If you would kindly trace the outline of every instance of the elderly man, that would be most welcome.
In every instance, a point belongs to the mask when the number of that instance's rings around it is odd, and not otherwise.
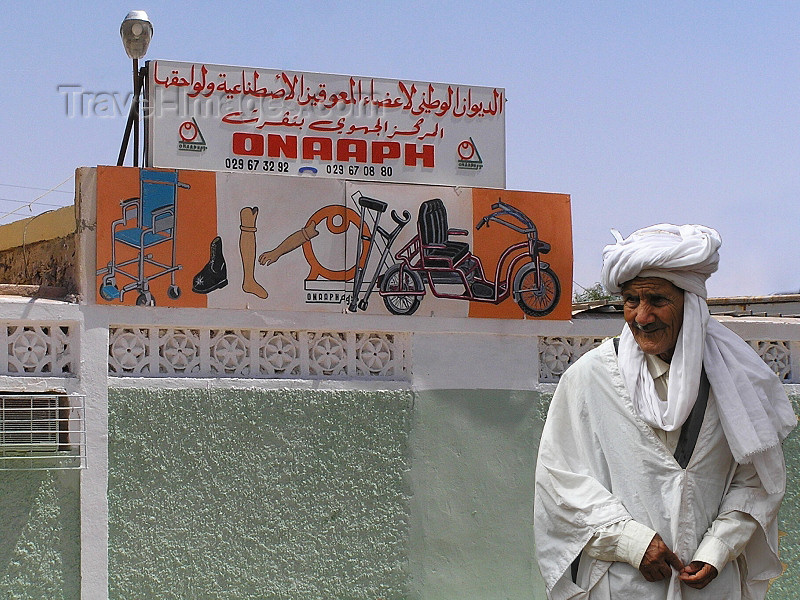
[[[737,336],[709,316],[704,281],[717,269],[720,238],[715,230],[700,226],[655,225],[636,232],[605,248],[602,280],[607,290],[623,293],[625,325],[620,338],[607,341],[581,358],[564,374],[553,397],[541,441],[536,473],[535,531],[538,562],[551,599],[627,600],[764,599],[770,578],[780,575],[776,518],[785,487],[785,468],[781,443],[797,422],[782,385],[755,352]]]

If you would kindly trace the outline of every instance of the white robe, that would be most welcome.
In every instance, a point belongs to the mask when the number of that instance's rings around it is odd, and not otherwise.
[[[710,395],[705,417],[693,455],[686,469],[682,469],[648,424],[637,416],[617,365],[614,343],[610,340],[588,353],[565,372],[554,395],[543,432],[537,461],[534,524],[537,560],[552,600],[763,600],[769,580],[782,572],[777,555],[777,515],[783,493],[769,495],[762,487],[741,486],[735,476],[737,468],[719,422],[713,390]],[[597,529],[630,518],[655,530],[686,565],[690,562],[702,538],[720,511],[737,510],[751,515],[760,525],[743,552],[735,561],[731,561],[703,591],[681,584],[674,569],[671,578],[660,582],[647,582],[637,569],[625,562],[609,562],[582,556],[577,586],[571,579],[570,566]]]

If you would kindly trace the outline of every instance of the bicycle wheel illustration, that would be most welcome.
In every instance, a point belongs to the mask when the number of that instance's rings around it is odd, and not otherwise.
[[[386,271],[381,282],[380,290],[386,307],[393,315],[411,315],[416,311],[421,301],[421,295],[393,294],[391,292],[424,292],[423,282],[419,274],[407,268],[401,270],[402,264],[395,264]]]
[[[560,298],[560,285],[557,275],[548,267],[540,267],[540,280],[537,286],[536,267],[534,263],[529,263],[520,268],[515,277],[513,287],[514,299],[526,315],[537,317],[547,316],[556,306]]]

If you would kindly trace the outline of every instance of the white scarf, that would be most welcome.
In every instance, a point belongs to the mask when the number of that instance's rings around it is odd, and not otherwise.
[[[720,238],[715,230],[702,226],[661,224],[640,230],[624,240],[614,231],[617,242],[604,248],[603,283],[608,291],[620,291],[621,285],[637,277],[660,277],[685,290],[683,323],[672,358],[667,403],[660,401],[647,368],[644,356],[627,325],[623,328],[619,350],[619,366],[636,410],[640,417],[652,426],[669,431],[680,428],[690,413],[697,396],[702,364],[705,369],[718,406],[722,426],[735,460],[739,463],[753,463],[768,493],[782,492],[785,485],[785,471],[780,444],[795,426],[797,420],[781,383],[752,348],[735,334],[710,317],[706,301],[705,279],[717,269]]]

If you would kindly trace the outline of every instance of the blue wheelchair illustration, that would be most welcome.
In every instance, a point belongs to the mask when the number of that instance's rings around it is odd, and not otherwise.
[[[175,232],[177,213],[177,188],[190,189],[189,185],[178,181],[178,172],[173,170],[168,171],[142,168],[140,172],[140,197],[123,200],[120,204],[122,216],[111,224],[111,259],[105,268],[98,270],[96,274],[103,277],[98,294],[106,301],[123,300],[126,293],[137,289],[136,305],[152,306],[156,304],[149,285],[152,280],[165,275],[170,275],[170,284],[167,291],[168,298],[177,299],[182,293],[175,281],[175,273],[183,267],[176,264]],[[168,243],[171,259],[168,264],[154,259],[153,249]],[[118,244],[137,250],[136,257],[118,261]],[[130,281],[120,288],[118,280],[121,276]]]

